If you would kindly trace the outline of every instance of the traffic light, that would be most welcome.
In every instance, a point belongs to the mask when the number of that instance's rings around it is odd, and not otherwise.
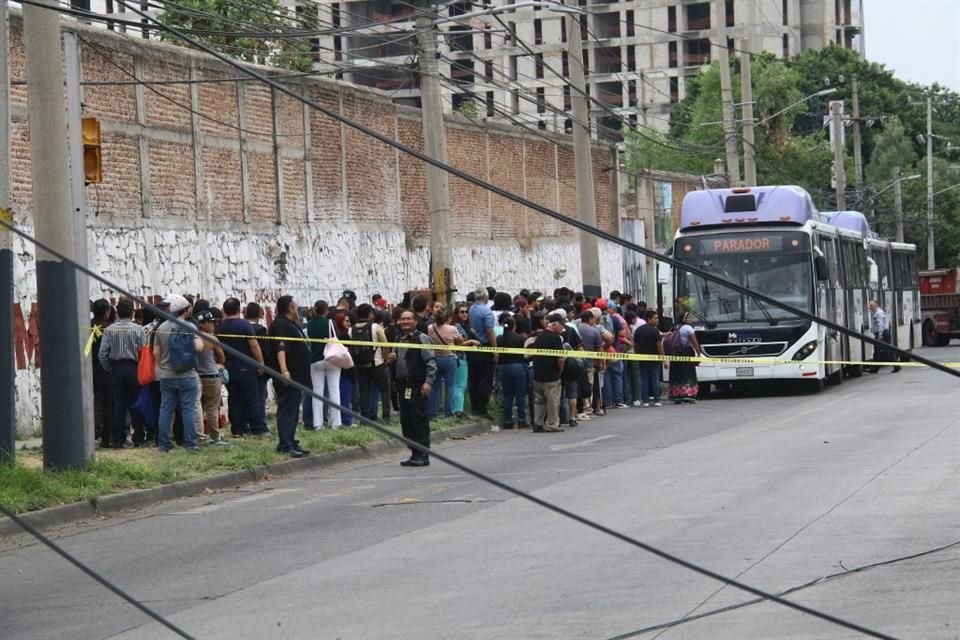
[[[100,124],[98,118],[82,118],[82,131],[84,170],[85,184],[102,183],[102,165]]]

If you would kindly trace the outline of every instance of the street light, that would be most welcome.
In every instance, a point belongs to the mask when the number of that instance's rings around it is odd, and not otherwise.
[[[902,182],[907,181],[918,179],[924,177],[920,174],[914,174],[914,175],[897,178],[871,196],[871,199],[875,199],[880,195],[885,192]],[[960,186],[959,184],[954,186]]]
[[[954,189],[960,188],[960,183],[951,186],[938,191],[932,194],[932,196],[935,196]]]
[[[798,101],[763,119],[755,123],[758,126],[766,122],[815,97],[820,97],[832,94],[836,92],[837,88],[827,88],[804,97]]]

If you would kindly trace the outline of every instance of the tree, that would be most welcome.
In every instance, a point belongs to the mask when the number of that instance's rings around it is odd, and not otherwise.
[[[310,45],[306,38],[298,35],[297,19],[289,15],[278,0],[245,0],[241,3],[234,0],[180,0],[176,7],[169,6],[158,15],[158,20],[167,25],[178,28],[229,56],[249,62],[279,66],[290,69],[305,71],[311,68]],[[164,32],[160,38],[177,44],[184,44],[178,38]]]

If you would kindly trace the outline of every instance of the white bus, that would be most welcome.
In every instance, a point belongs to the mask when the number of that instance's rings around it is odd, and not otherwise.
[[[901,315],[891,315],[891,329],[902,317],[904,306],[918,300],[915,277],[911,289],[907,272],[916,250],[910,245],[893,245],[872,238],[865,218],[857,212],[820,214],[805,191],[796,185],[696,191],[684,197],[673,257],[865,335],[870,335],[869,299],[876,296],[890,313],[895,303]],[[798,380],[818,391],[824,383],[841,384],[844,375],[861,376],[864,366],[848,362],[871,359],[874,349],[860,341],[679,269],[673,271],[675,316],[685,309],[693,315],[700,345],[709,360],[698,367],[698,378],[705,393],[709,384],[728,385],[760,379]],[[884,285],[874,262],[886,256],[889,275]],[[913,330],[898,330],[896,345],[911,345]],[[919,321],[918,309],[911,309],[910,322]]]

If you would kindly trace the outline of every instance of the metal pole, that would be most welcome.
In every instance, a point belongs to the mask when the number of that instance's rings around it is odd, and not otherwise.
[[[583,64],[580,20],[585,17],[577,14],[570,14],[567,19],[567,32],[570,81],[573,88],[571,97],[573,116],[573,133],[578,219],[591,227],[596,227],[596,217],[589,123],[589,113]],[[597,237],[582,230],[579,234],[583,294],[588,297],[598,297],[602,295],[598,246]]]
[[[858,80],[855,76],[852,80],[852,94],[853,124],[852,128],[853,140],[853,151],[855,170],[856,192],[858,206],[862,202],[863,192],[863,184],[864,180],[861,141],[860,114],[859,101],[859,87]]]
[[[744,179],[747,186],[757,186],[755,152],[754,118],[752,84],[752,64],[751,43],[750,39],[744,39],[742,43],[741,62],[741,87],[743,140],[744,162]]]
[[[430,212],[430,267],[431,289],[438,300],[442,300],[448,306],[452,305],[455,289],[450,224],[450,202],[448,173],[429,164],[426,168],[426,175]],[[421,16],[416,19],[420,81],[422,123],[425,153],[431,157],[446,163],[447,157],[445,128],[437,56],[437,43],[435,29],[430,18],[426,16]]]
[[[831,106],[833,133],[835,185],[837,202],[836,206],[838,211],[846,210],[845,195],[846,186],[845,181],[844,152],[843,143],[842,102],[834,101]]]
[[[38,3],[23,6],[23,16],[31,146],[33,217],[36,237],[71,260],[76,258],[75,232],[72,216],[67,118],[64,100],[64,69],[61,57],[58,5],[52,0],[42,0]],[[77,305],[77,279],[71,265],[40,250],[36,252],[38,307],[47,311],[40,313],[41,393],[44,468],[49,469],[84,468],[92,457],[92,442],[84,438],[82,374],[81,328],[73,319],[81,316]]]
[[[14,298],[12,241],[10,231],[0,230],[0,380],[4,381],[0,386],[0,464],[10,464],[14,463],[16,428],[15,395],[15,367],[13,313]],[[0,216],[7,222],[12,222],[10,175],[10,81],[9,52],[10,48],[8,3],[0,0]]]
[[[895,238],[896,242],[904,242],[904,228],[903,213],[901,167],[897,165],[894,169],[894,205],[896,220],[896,233]]]
[[[934,198],[933,147],[932,116],[932,98],[928,96],[926,105],[927,113],[927,130],[926,134],[927,156],[927,269],[935,269],[934,224]]]
[[[725,24],[726,9],[724,0],[714,0],[713,9],[713,23],[714,31],[719,34],[721,41],[719,47],[719,58],[724,137],[726,152],[727,174],[730,187],[740,185],[739,160],[737,146],[735,118],[733,103],[732,82],[729,63],[729,53],[727,48]]]
[[[641,70],[639,74],[640,78],[640,103],[642,122],[644,127],[648,127],[648,120],[647,111],[648,107],[646,97],[646,81],[647,83],[645,72]]]
[[[72,215],[77,262],[84,267],[88,266],[87,217],[82,129],[82,105],[81,68],[78,36],[72,32],[64,32],[63,37],[67,95],[67,107],[71,176]],[[80,382],[83,401],[83,439],[92,457],[94,450],[94,411],[92,358],[83,357],[80,362],[81,370]],[[88,275],[76,270],[78,325],[82,327],[88,325],[90,318],[90,288]],[[77,349],[84,349],[88,336],[81,334]]]

